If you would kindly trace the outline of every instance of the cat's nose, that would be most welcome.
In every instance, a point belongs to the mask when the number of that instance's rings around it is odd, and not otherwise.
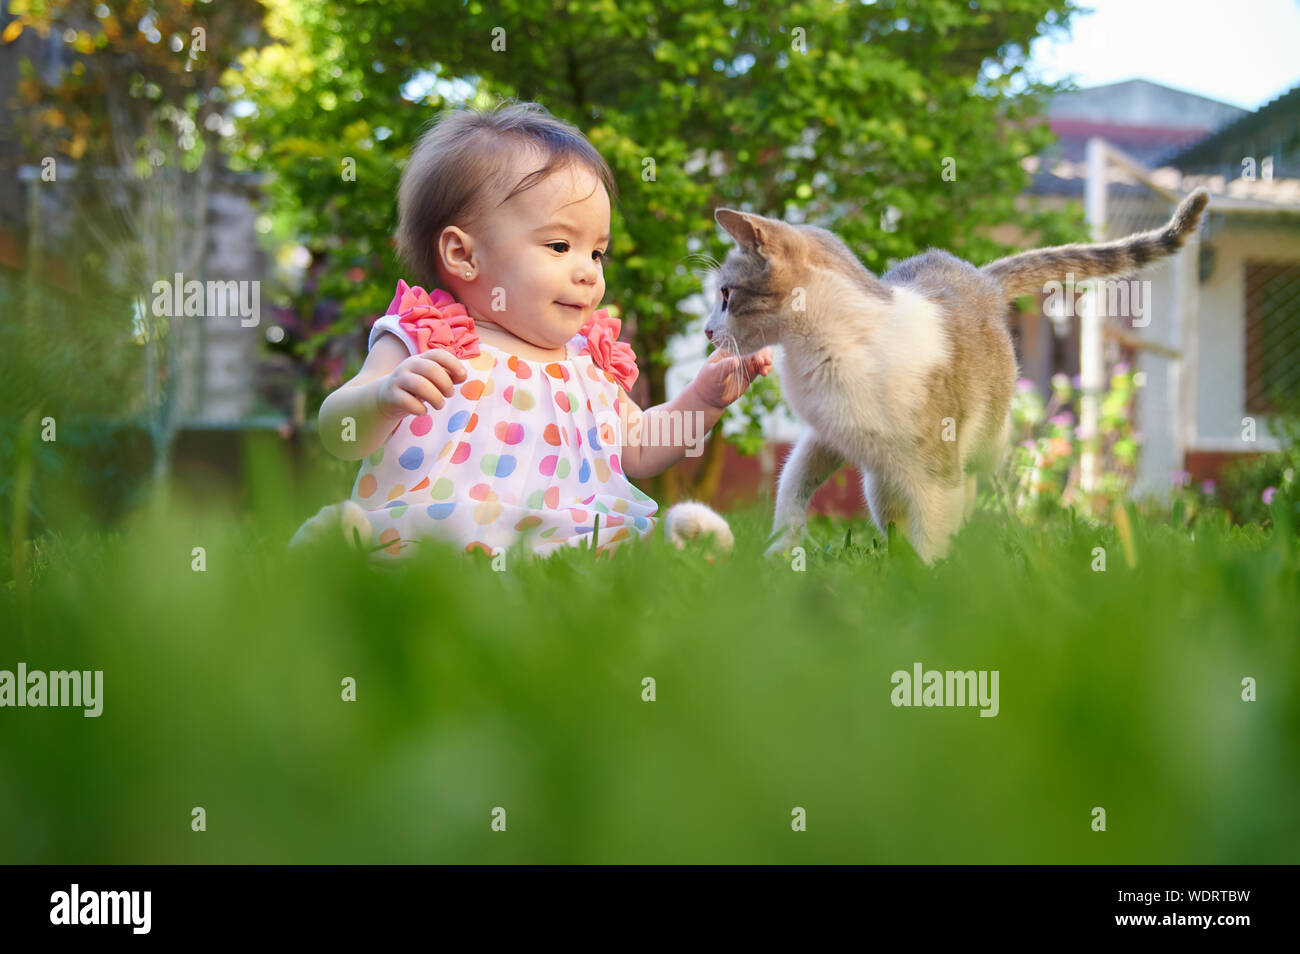
[[[708,340],[712,342],[713,336],[713,331],[706,328],[704,332]]]

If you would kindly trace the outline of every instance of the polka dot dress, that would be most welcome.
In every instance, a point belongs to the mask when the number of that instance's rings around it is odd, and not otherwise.
[[[478,355],[460,358],[468,375],[441,409],[403,418],[380,448],[363,463],[350,498],[366,510],[374,532],[378,560],[410,556],[423,538],[436,537],[453,542],[467,552],[479,550],[492,554],[521,542],[534,553],[544,554],[565,546],[591,546],[601,553],[653,530],[658,504],[631,484],[623,473],[616,438],[619,416],[619,387],[615,375],[596,365],[591,354],[576,354],[587,341],[580,332],[566,347],[568,359],[548,362],[524,359],[478,341],[470,330]],[[425,349],[408,320],[391,314],[377,320],[369,335],[371,348],[383,333],[395,333],[413,355]],[[438,324],[426,316],[422,328]]]

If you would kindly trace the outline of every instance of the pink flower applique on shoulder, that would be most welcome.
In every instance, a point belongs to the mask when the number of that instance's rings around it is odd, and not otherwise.
[[[621,330],[621,320],[610,315],[605,307],[595,312],[591,319],[579,331],[587,340],[578,355],[591,355],[594,365],[608,372],[625,391],[629,391],[639,374],[634,351],[627,343],[618,340]]]
[[[454,297],[443,289],[435,288],[431,294],[418,286],[409,286],[399,279],[394,297],[385,314],[398,316],[400,325],[418,345],[418,353],[437,348],[445,349],[458,358],[478,357],[480,351],[473,318],[469,316],[464,305],[455,301]]]

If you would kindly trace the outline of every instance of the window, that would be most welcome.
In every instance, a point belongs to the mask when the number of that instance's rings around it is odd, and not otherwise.
[[[1277,393],[1292,395],[1300,394],[1300,263],[1271,263],[1249,262],[1245,264],[1246,334],[1246,411],[1269,413],[1277,410],[1275,399]]]

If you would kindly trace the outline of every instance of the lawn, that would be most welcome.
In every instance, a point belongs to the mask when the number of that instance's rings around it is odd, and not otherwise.
[[[326,495],[296,485],[263,454],[241,509],[182,500],[116,531],[47,539],[35,579],[3,593],[4,668],[103,670],[103,715],[92,719],[71,708],[0,709],[0,816],[8,820],[2,863],[493,862],[876,862],[1284,863],[1300,853],[1300,652],[1300,547],[1290,526],[1237,528],[1202,520],[1191,534],[1130,510],[1132,565],[1114,528],[1064,516],[1033,526],[1010,524],[987,500],[943,563],[929,569],[883,542],[865,521],[815,519],[804,570],[760,558],[770,513],[762,507],[731,513],[737,552],[717,562],[654,539],[598,562],[585,550],[493,571],[489,560],[432,550],[394,572],[377,571],[344,547],[291,556],[283,542]],[[923,669],[998,671],[1000,700],[995,718],[973,707],[894,706],[892,673]],[[203,807],[207,830],[192,831],[193,808]],[[1255,679],[1256,701],[1243,701],[1245,678]],[[355,679],[355,702],[342,699],[345,678]],[[205,570],[193,570],[195,546],[203,546]],[[1094,831],[1095,808],[1105,809],[1105,831]],[[791,828],[800,807],[807,830]]]

